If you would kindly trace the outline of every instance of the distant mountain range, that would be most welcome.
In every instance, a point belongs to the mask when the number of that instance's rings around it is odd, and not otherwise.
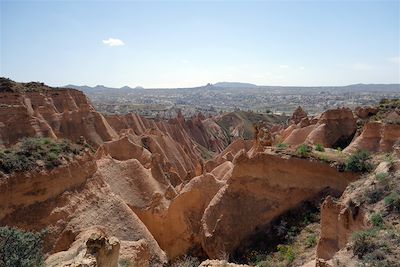
[[[235,82],[219,82],[212,85],[216,87],[231,88],[253,88],[258,87],[257,85],[249,83]]]
[[[107,87],[102,85],[98,85],[93,87],[85,85],[81,86],[69,84],[70,85],[63,86],[63,88],[70,88],[79,90],[86,93],[98,93],[109,92],[113,90],[117,90],[120,92],[130,92],[133,90],[141,90],[145,88],[138,86],[134,88],[128,86],[124,86],[120,88]]]
[[[84,85],[80,86],[70,84],[62,87],[65,88],[71,88],[76,89],[82,91],[86,93],[108,93],[111,91],[116,90],[120,93],[131,92],[135,90],[170,89],[180,90],[197,89],[243,89],[263,89],[268,90],[272,89],[289,90],[287,91],[296,90],[333,90],[339,90],[349,92],[369,92],[374,91],[391,92],[395,92],[400,91],[400,84],[355,84],[343,86],[261,86],[249,83],[233,82],[218,82],[214,84],[208,84],[203,86],[188,88],[145,88],[138,86],[133,88],[128,86],[126,86],[119,88],[107,87],[102,85],[98,85],[93,87]]]

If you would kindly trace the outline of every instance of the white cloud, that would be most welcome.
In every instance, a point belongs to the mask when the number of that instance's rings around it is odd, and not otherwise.
[[[304,70],[306,68],[304,66],[300,66],[299,68],[300,70]]]
[[[287,68],[289,68],[289,65],[281,65],[278,67],[286,69]]]
[[[353,69],[361,71],[367,71],[373,69],[373,66],[369,65],[370,64],[360,63],[356,63],[352,65]]]
[[[400,64],[400,56],[396,56],[398,57],[392,57],[388,59],[389,61],[396,64]]]
[[[103,44],[110,46],[124,46],[125,44],[121,39],[113,38],[109,38],[106,40],[102,40]]]

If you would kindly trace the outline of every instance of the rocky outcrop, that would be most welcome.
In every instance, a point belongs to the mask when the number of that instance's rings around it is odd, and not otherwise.
[[[302,119],[307,118],[308,115],[300,106],[296,108],[296,109],[293,113],[291,118],[290,121],[293,124],[298,124]]]
[[[363,119],[367,119],[367,118],[372,116],[378,113],[379,111],[380,110],[376,107],[366,106],[368,107],[356,107],[355,112],[355,114],[358,118]]]
[[[311,199],[324,191],[340,193],[345,189],[348,183],[355,180],[357,176],[353,174],[340,172],[324,163],[294,158],[284,158],[274,155],[260,153],[249,159],[245,154],[240,154],[234,161],[234,166],[231,177],[227,181],[226,186],[222,187],[211,201],[204,213],[202,220],[202,224],[204,236],[202,242],[203,248],[210,258],[217,258],[223,253],[229,254],[248,236],[255,233],[259,227],[263,227],[283,213],[298,206],[302,202]],[[290,194],[290,198],[285,197]]]
[[[76,142],[82,136],[92,145],[97,146],[104,142],[117,138],[117,135],[107,122],[102,115],[96,112],[86,97],[82,92],[71,89],[50,89],[46,87],[39,92],[22,90],[15,92],[10,92],[6,91],[0,92],[0,145],[8,146],[13,144],[23,137],[43,136],[55,138],[67,138]]]
[[[316,254],[317,258],[329,261],[335,258],[339,258],[343,256],[347,257],[348,244],[351,240],[352,234],[358,231],[366,229],[372,226],[369,220],[370,215],[374,210],[374,205],[381,206],[378,201],[377,204],[369,203],[367,195],[371,190],[378,191],[377,186],[376,174],[381,173],[389,173],[391,166],[386,162],[381,162],[372,174],[366,175],[361,179],[348,186],[340,198],[336,201],[328,196],[321,207],[321,231]],[[337,256],[338,253],[347,255]],[[351,253],[350,257],[353,257],[353,253]],[[355,264],[348,266],[357,266]],[[388,188],[392,187],[388,185]]]
[[[78,157],[73,161],[64,164],[59,167],[52,170],[39,170],[27,173],[14,173],[0,177],[0,220],[9,214],[18,209],[32,205],[36,203],[44,202],[61,194],[65,191],[79,186],[85,183],[87,179],[93,175],[97,169],[96,163],[90,154],[85,154]]]
[[[128,136],[135,144],[143,147],[153,154],[159,154],[163,165],[163,170],[173,173],[179,176],[181,180],[189,179],[202,173],[202,161],[199,149],[197,149],[198,145],[193,140],[187,132],[181,125],[178,120],[168,122],[162,121],[158,122],[146,119],[134,114],[128,114],[124,116],[106,116],[107,120],[113,128],[117,130],[122,135]]]
[[[238,111],[227,113],[215,117],[216,123],[222,127],[230,136],[233,140],[238,139],[252,140],[254,135],[254,125],[259,123],[263,123],[265,127],[269,129],[278,124],[285,124],[288,117],[278,115],[270,114],[260,114],[252,112]]]
[[[392,151],[395,144],[400,138],[400,124],[391,124],[382,122],[374,121],[366,123],[361,134],[343,151],[347,152],[352,153],[358,150],[366,150],[372,152],[388,152]]]
[[[317,257],[328,260],[332,258],[334,254],[346,245],[353,233],[367,227],[367,223],[365,220],[365,212],[358,206],[354,203],[351,202],[346,204],[334,201],[331,197],[327,197],[321,207],[321,232],[317,250]]]
[[[146,149],[142,146],[135,143],[134,141],[130,140],[128,136],[125,136],[115,141],[105,142],[102,146],[97,152],[98,154],[98,158],[101,158],[102,156],[109,155],[113,158],[119,160],[138,159],[141,163],[141,164],[145,165],[151,161],[151,153]]]
[[[20,208],[9,214],[0,221],[1,225],[8,225],[27,230],[39,230],[47,227],[49,231],[46,238],[45,247],[45,251],[49,253],[54,253],[69,249],[76,237],[83,231],[95,225],[104,228],[110,236],[114,236],[120,240],[121,244],[125,244],[125,242],[137,242],[141,240],[147,244],[136,253],[139,255],[148,253],[150,262],[155,266],[161,266],[166,260],[166,256],[146,227],[128,205],[118,196],[113,193],[110,187],[104,180],[101,168],[97,172],[87,180],[85,184],[72,190],[67,190],[57,197],[49,199],[47,201]]]
[[[325,112],[319,117],[312,121],[300,121],[297,125],[293,124],[282,132],[281,135],[285,144],[296,146],[304,143],[311,144],[320,144],[326,147],[345,147],[352,139],[356,131],[356,121],[351,110],[347,108],[337,108],[339,109],[329,110]]]
[[[201,226],[200,222],[204,212],[208,204],[224,183],[218,180],[211,174],[206,174],[194,178],[189,182],[171,202],[167,210],[163,212],[157,212],[150,210],[143,210],[135,209],[135,211],[154,236],[161,248],[165,250],[169,258],[171,259],[184,254],[190,249],[201,249]]]
[[[224,128],[217,124],[213,118],[209,118],[204,120],[203,119],[202,124],[203,124],[208,136],[208,142],[207,142],[205,147],[214,152],[220,152],[224,150],[230,143],[231,141],[230,137]]]
[[[169,204],[169,200],[164,196],[171,194],[170,198],[176,195],[175,190],[164,176],[153,175],[154,171],[150,168],[146,168],[136,159],[131,159],[124,161],[119,161],[107,158],[103,158],[97,162],[99,168],[98,172],[109,185],[112,191],[122,198],[127,205],[134,209],[151,209],[164,210]],[[172,192],[166,192],[170,190]]]
[[[220,153],[212,159],[207,161],[205,164],[205,171],[210,172],[222,164],[227,161],[233,161],[234,156],[240,151],[243,150],[246,152],[252,147],[252,141],[248,140],[239,139],[234,141]]]
[[[104,230],[98,227],[94,227],[80,233],[74,242],[68,250],[56,253],[46,259],[46,266],[50,267],[73,266],[77,267],[81,266],[116,267],[118,267],[118,260],[120,247],[120,243],[118,239],[114,237],[109,237]]]
[[[141,240],[135,241],[122,241],[121,243],[120,256],[120,262],[126,262],[134,266],[152,266],[151,257],[151,252],[149,249],[148,243],[146,240],[142,239]]]

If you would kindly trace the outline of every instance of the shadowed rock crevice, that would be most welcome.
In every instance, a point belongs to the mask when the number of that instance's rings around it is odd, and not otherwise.
[[[252,255],[256,254],[269,255],[269,254],[277,251],[277,246],[290,243],[294,237],[296,235],[309,224],[319,221],[320,206],[326,196],[330,195],[336,197],[340,197],[340,192],[327,188],[309,200],[301,202],[298,206],[286,212],[270,222],[260,226],[256,227],[255,231],[242,240],[240,244],[229,256],[229,261],[242,264],[248,264]]]

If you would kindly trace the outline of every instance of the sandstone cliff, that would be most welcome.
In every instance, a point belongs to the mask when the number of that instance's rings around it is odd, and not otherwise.
[[[55,138],[66,138],[76,141],[82,136],[90,143],[95,146],[118,137],[116,133],[110,126],[101,114],[95,111],[85,95],[79,91],[71,89],[54,89],[41,84],[35,84],[35,90],[30,90],[31,84],[20,84],[12,82],[11,84],[3,85],[0,95],[0,145],[8,146],[15,143],[20,139],[24,137],[39,136],[43,136]]]
[[[356,121],[351,110],[347,108],[338,108],[340,109],[329,110],[323,113],[319,116],[310,121],[306,117],[302,119],[297,123],[294,123],[300,119],[293,120],[293,124],[282,132],[281,136],[283,143],[290,145],[297,146],[304,143],[313,144],[320,144],[326,147],[345,147],[352,139],[356,131]]]

